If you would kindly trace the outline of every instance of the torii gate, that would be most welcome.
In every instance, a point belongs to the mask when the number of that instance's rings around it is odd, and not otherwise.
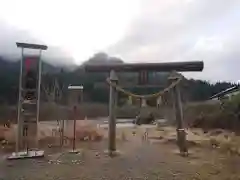
[[[191,72],[202,71],[204,67],[203,61],[191,61],[189,62],[177,62],[155,63],[138,63],[130,64],[132,63],[116,64],[117,65],[111,64],[97,64],[91,65],[85,64],[85,72],[110,72],[110,77],[109,79],[111,84],[118,84],[118,79],[115,72],[139,72],[139,84],[143,85],[148,83],[148,72],[170,72],[174,71],[179,72]],[[183,125],[183,115],[181,99],[180,91],[178,86],[173,87],[174,101],[174,105],[175,113],[177,124],[177,140],[181,155],[186,155],[188,151],[186,144],[186,134]],[[109,110],[109,139],[108,150],[111,156],[116,150],[116,119],[115,115],[116,101],[116,93],[117,89],[113,86],[110,86]],[[176,81],[178,77],[171,77],[170,81]]]

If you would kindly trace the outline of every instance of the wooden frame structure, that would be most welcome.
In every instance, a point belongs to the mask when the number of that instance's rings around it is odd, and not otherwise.
[[[18,115],[17,120],[18,124],[17,128],[16,145],[16,152],[7,158],[10,159],[14,159],[29,158],[40,157],[44,156],[44,151],[37,150],[38,146],[38,123],[39,119],[40,97],[41,78],[42,68],[42,63],[41,58],[42,50],[47,50],[48,47],[44,45],[23,43],[16,42],[17,47],[22,49],[21,50],[20,72],[19,79],[19,88],[18,111]],[[36,50],[40,53],[34,56],[25,55],[24,49],[32,49]],[[28,81],[27,77],[31,72],[31,84],[35,84],[31,88],[26,85],[27,80]],[[32,150],[29,146],[29,139],[34,138],[35,150]],[[35,66],[34,70],[28,70],[29,67],[32,62],[35,62]],[[35,94],[29,98],[27,94]],[[28,132],[34,132],[34,135]],[[23,147],[25,149],[22,151]],[[33,77],[36,76],[36,78]],[[24,139],[24,144],[23,142]]]
[[[79,96],[83,97],[82,96],[83,90],[83,86],[74,86],[70,85],[69,87],[68,85],[69,95],[69,105],[72,106],[73,110],[73,116],[74,120],[73,127],[73,139],[72,150],[68,152],[72,153],[76,153],[80,152],[76,150],[76,117],[77,107],[79,103],[78,100],[79,100]]]
[[[111,83],[116,85],[118,82],[118,78],[115,72],[138,72],[140,77],[142,74],[140,73],[157,72],[170,72],[174,71],[181,72],[193,72],[202,71],[204,67],[203,61],[192,61],[188,62],[179,62],[157,63],[144,63],[126,64],[106,65],[98,64],[90,65],[85,65],[85,72],[110,72],[110,76],[109,79]],[[186,134],[183,125],[183,115],[180,90],[178,86],[173,87],[174,101],[174,105],[175,113],[177,124],[177,140],[179,148],[181,154],[186,154],[188,150],[187,151],[186,138]],[[116,118],[115,113],[117,98],[117,90],[115,86],[110,86],[109,105],[109,135],[108,152],[111,154],[116,151]],[[172,77],[169,81],[175,81],[177,77]],[[146,83],[148,82],[143,82]]]

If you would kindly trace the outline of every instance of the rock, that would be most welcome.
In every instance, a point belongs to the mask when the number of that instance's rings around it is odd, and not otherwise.
[[[223,130],[219,129],[211,131],[209,133],[210,136],[216,136],[223,133]]]
[[[3,145],[5,145],[9,142],[6,140],[2,140],[1,143]]]
[[[240,148],[237,149],[237,153],[240,157]]]
[[[206,134],[209,132],[207,130],[203,130],[203,133]]]
[[[159,136],[158,140],[159,139],[160,140],[165,138],[163,136]]]
[[[127,140],[126,136],[124,132],[122,132],[121,135],[121,139],[122,141],[126,141]]]
[[[229,137],[226,133],[224,136],[224,138],[229,139]]]
[[[140,112],[140,113],[133,122],[133,124],[141,125],[142,124],[150,124],[154,122],[155,120],[155,118],[153,114],[148,112],[146,113]]]
[[[199,133],[197,132],[191,132],[195,135],[199,135]]]
[[[230,153],[233,154],[233,155],[238,154],[238,150],[237,147],[231,147],[230,149]]]
[[[221,142],[219,142],[215,139],[210,139],[210,145],[214,148],[215,148],[219,147],[220,143]]]

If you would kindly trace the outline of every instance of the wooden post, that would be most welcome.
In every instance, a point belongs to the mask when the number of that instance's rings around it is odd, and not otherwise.
[[[19,84],[19,89],[18,106],[18,110],[17,123],[18,121],[17,126],[17,131],[16,136],[17,134],[16,141],[16,153],[18,153],[22,147],[22,143],[23,129],[22,131],[23,127],[23,124],[21,115],[23,110],[22,109],[22,103],[20,103],[22,100],[22,90],[21,92],[22,85],[23,81],[22,83],[23,69],[23,60],[24,50],[25,49],[21,48],[21,54],[20,67]]]
[[[116,88],[110,86],[110,90],[109,105],[109,143],[108,150],[110,154],[111,154],[116,151],[116,117],[115,112],[117,101],[117,95]],[[110,81],[113,83],[117,84],[118,80],[118,79],[114,70],[113,69],[110,73]]]
[[[76,124],[77,112],[77,108],[79,101],[78,102],[79,98],[79,94],[80,96],[83,92],[83,86],[70,86],[72,85],[68,86],[68,88],[70,91],[69,98],[69,102],[73,107],[73,122],[74,120],[73,129],[73,138],[72,151],[69,152],[71,153],[78,153],[78,151],[76,149]]]
[[[64,143],[64,120],[61,120],[60,123],[60,146],[63,147]]]
[[[178,85],[173,88],[173,97],[175,113],[177,125],[177,130],[176,128],[177,134],[177,143],[179,147],[180,153],[182,155],[187,155],[188,152],[186,140],[186,133],[183,124],[183,115],[182,106],[180,90]],[[171,80],[177,80],[176,77],[172,77]]]
[[[73,108],[74,118],[73,133],[73,144],[72,151],[75,152],[76,146],[76,117],[77,107],[75,104]]]
[[[39,63],[38,66],[38,74],[37,78],[38,76],[37,92],[37,110],[36,125],[35,143],[36,148],[38,148],[39,144],[38,146],[39,134],[38,136],[39,132],[38,130],[39,126],[39,119],[40,107],[41,91],[41,84],[42,68],[42,63],[41,58],[40,60],[42,54],[42,50],[40,50],[39,57],[40,57],[38,63]]]

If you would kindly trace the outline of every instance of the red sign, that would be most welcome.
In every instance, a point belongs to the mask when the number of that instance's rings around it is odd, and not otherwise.
[[[31,58],[30,60],[29,58],[25,60],[25,63],[26,71],[30,71],[29,70],[31,66]]]
[[[25,57],[24,60],[24,66],[26,67],[24,67],[27,72],[32,69],[33,70],[37,70],[38,66],[38,59],[39,58],[35,57],[29,56],[31,57]]]

